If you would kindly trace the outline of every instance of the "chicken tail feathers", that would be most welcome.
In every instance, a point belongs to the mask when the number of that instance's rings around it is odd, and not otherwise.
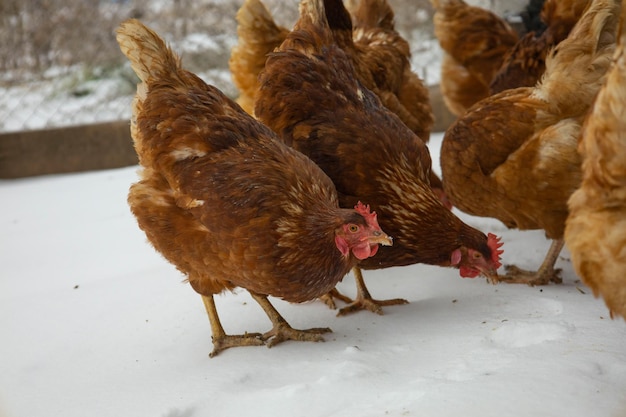
[[[343,4],[343,0],[303,0],[300,4],[300,19],[296,27],[297,28],[303,24],[311,24],[318,29],[318,33],[325,33],[329,30],[333,35],[333,39],[341,48],[353,45],[352,34],[352,21],[350,15]]]
[[[296,28],[303,22],[315,24],[321,24],[327,28],[327,22],[325,17],[325,13],[324,0],[301,0],[299,7],[300,20],[296,24]]]
[[[344,5],[342,0],[323,0],[326,20],[327,19],[330,29],[334,31],[335,30],[348,31],[350,34],[350,40],[352,35],[352,22],[351,17]],[[321,0],[315,0],[318,2]]]
[[[116,38],[121,50],[129,60],[132,68],[142,82],[147,83],[154,79],[166,78],[177,71],[181,69],[180,59],[165,43],[156,33],[142,24],[139,20],[133,19],[129,19],[121,24],[117,30]]]
[[[559,107],[561,112],[568,116],[570,107],[577,108],[576,103],[583,102],[592,103],[597,92],[604,82],[615,48],[620,12],[620,1],[614,0],[594,0],[574,27],[567,38],[551,51],[546,59],[546,70],[541,81],[537,86],[536,94]]]
[[[288,31],[284,28],[277,25],[269,11],[263,3],[259,0],[246,0],[236,14],[237,28],[237,34],[243,49],[259,50],[263,55],[270,52],[284,40]]]
[[[238,43],[232,48],[229,62],[229,66],[234,84],[241,93],[237,101],[249,114],[253,114],[258,87],[258,75],[264,69],[267,56],[271,52],[283,42],[289,32],[287,29],[277,25],[269,11],[260,0],[246,0],[236,14]]]
[[[259,0],[246,0],[236,14],[236,19],[239,26],[249,29],[253,29],[257,26],[261,27],[264,31],[269,30],[273,32],[278,28],[269,12],[263,3]],[[243,33],[246,34],[253,34],[253,31]]]
[[[241,123],[247,128],[251,128],[245,133],[250,134],[257,130],[257,125],[251,121],[243,110],[216,88],[207,84],[194,74],[183,69],[179,58],[156,33],[135,19],[130,19],[122,23],[117,31],[117,40],[123,53],[127,56],[133,69],[141,80],[137,87],[137,92],[133,100],[130,129],[136,151],[142,166],[159,170],[168,180],[174,189],[175,181],[172,168],[177,162],[205,157],[218,150],[225,149],[237,144],[241,137],[248,137],[242,132],[230,132],[240,127],[240,123],[232,123],[232,119],[245,120],[250,123]],[[224,128],[225,119],[229,121],[232,130]],[[269,133],[268,129],[262,128],[264,133]]]
[[[370,29],[381,28],[388,30],[395,30],[394,25],[394,13],[387,0],[349,0],[346,2],[347,8],[352,15],[355,27]]]
[[[606,84],[600,91],[592,109],[585,122],[578,150],[584,157],[583,169],[584,173],[584,186],[589,185],[590,189],[594,187],[602,187],[607,190],[592,197],[593,203],[588,205],[597,207],[602,198],[613,198],[613,204],[620,199],[615,196],[621,196],[621,203],[626,205],[626,195],[621,190],[626,189],[626,146],[626,121],[623,117],[624,105],[624,98],[626,94],[626,27],[621,27],[618,46],[614,58],[614,63],[612,69],[608,74]],[[622,11],[622,25],[626,24],[626,7]]]

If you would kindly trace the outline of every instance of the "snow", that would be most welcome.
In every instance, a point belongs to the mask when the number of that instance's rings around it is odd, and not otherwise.
[[[89,65],[76,65],[69,67],[52,67],[39,76],[35,76],[22,82],[10,81],[15,74],[0,74],[0,133],[123,120],[129,119],[132,98],[135,92],[137,79],[128,62],[124,61],[123,66],[112,68],[93,68]],[[210,35],[206,33],[192,33],[181,39],[170,39],[167,33],[161,34],[182,57],[185,67],[191,69],[196,68],[195,73],[208,83],[214,85],[231,98],[239,96],[227,66],[231,49],[238,42],[235,33],[227,33]],[[439,84],[442,53],[437,40],[429,33],[415,30],[412,34],[411,64],[414,71],[429,85]],[[157,1],[153,6],[158,8],[164,6]],[[419,20],[425,17],[415,16]]]
[[[563,270],[564,284],[539,287],[487,284],[483,278],[461,279],[457,270],[420,265],[364,272],[371,293],[378,298],[405,297],[411,304],[386,308],[383,317],[366,311],[340,318],[319,301],[295,305],[271,299],[294,328],[331,327],[325,343],[287,342],[274,347],[232,348],[211,359],[207,355],[212,350],[210,326],[200,298],[174,269],[146,241],[125,203],[128,186],[136,180],[136,167],[95,172],[0,181],[0,328],[1,332],[0,417],[166,416],[171,417],[216,416],[335,417],[354,416],[605,416],[626,416],[626,326],[622,320],[610,320],[606,307],[575,276],[566,250],[557,263]],[[460,215],[473,226],[501,235],[505,243],[503,261],[529,268],[538,266],[549,245],[541,231],[509,231],[498,221]],[[268,331],[271,324],[246,291],[241,290],[215,297],[227,333]],[[355,289],[351,275],[340,284],[340,289],[353,296]],[[441,133],[432,138],[433,160],[437,162]]]
[[[130,112],[133,90],[127,80],[120,79],[117,75],[96,80],[85,80],[85,76],[80,69],[72,69],[69,73],[42,80],[33,81],[8,87],[0,87],[0,110],[3,114],[0,118],[0,132],[10,132],[73,125],[88,124],[98,122],[115,121],[130,117]]]

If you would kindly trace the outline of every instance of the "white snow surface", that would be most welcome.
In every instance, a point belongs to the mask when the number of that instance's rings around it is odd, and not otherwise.
[[[558,262],[564,277],[564,284],[533,288],[522,285],[488,285],[483,278],[461,279],[457,270],[420,265],[365,272],[366,282],[375,298],[405,297],[409,305],[386,307],[382,317],[366,311],[341,318],[319,301],[297,305],[271,299],[294,328],[331,327],[325,343],[288,342],[272,347],[230,348],[211,360],[207,354],[212,350],[210,326],[200,298],[183,279],[182,275],[150,247],[126,205],[127,187],[137,179],[135,167],[95,172],[0,181],[0,333],[0,417],[144,416],[191,417],[202,416],[345,417],[416,416],[566,416],[626,416],[626,326],[623,320],[611,320],[605,306],[575,275],[566,249]],[[496,220],[459,215],[471,225],[504,237],[503,262],[530,268],[537,268],[550,245],[541,231],[510,231]],[[271,323],[244,289],[216,297],[218,311],[228,333],[268,331]],[[350,275],[338,286],[344,293],[355,295],[353,279]],[[430,141],[434,161],[438,161],[439,133]]]

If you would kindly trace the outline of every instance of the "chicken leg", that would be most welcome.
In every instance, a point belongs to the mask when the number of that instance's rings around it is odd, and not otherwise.
[[[505,276],[501,276],[497,282],[516,283],[525,283],[530,286],[541,285],[547,285],[551,282],[558,283],[562,283],[562,279],[560,276],[561,269],[555,269],[554,266],[564,245],[564,239],[554,239],[542,264],[536,272],[524,270],[514,265],[508,265],[505,267],[507,272]]]
[[[268,300],[266,296],[257,294],[250,292],[251,296],[256,300],[266,313],[273,324],[273,328],[261,336],[264,341],[270,341],[265,344],[270,348],[287,340],[319,342],[323,342],[324,338],[320,334],[332,332],[331,328],[314,328],[303,330],[293,329]]]
[[[404,299],[377,300],[372,298],[365,284],[360,267],[354,267],[352,271],[354,275],[357,288],[357,298],[353,300],[340,293],[336,288],[321,298],[324,302],[332,308],[334,308],[333,297],[348,303],[349,305],[339,310],[336,316],[342,316],[365,309],[383,316],[382,306],[408,304],[408,301]]]
[[[336,302],[335,304],[335,299],[339,300],[347,304],[354,302],[352,299],[342,294],[338,291],[336,287],[329,292],[318,298],[326,304],[329,308],[333,310],[337,309]]]
[[[241,346],[259,346],[265,344],[260,333],[246,333],[242,335],[227,335],[224,330],[218,316],[214,300],[212,295],[208,296],[202,294],[202,299],[210,321],[212,332],[212,341],[215,349],[208,356],[212,358],[227,348]]]

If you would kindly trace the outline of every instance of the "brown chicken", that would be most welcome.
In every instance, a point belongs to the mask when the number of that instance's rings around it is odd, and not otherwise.
[[[253,114],[256,94],[258,90],[258,75],[264,67],[267,55],[283,42],[289,30],[279,26],[275,23],[270,13],[260,0],[246,0],[236,14],[237,25],[238,44],[233,47],[229,61],[229,67],[233,81],[240,93],[236,101],[248,114]]]
[[[386,107],[399,116],[402,121],[426,143],[429,139],[431,130],[434,123],[434,115],[431,108],[428,89],[417,75],[410,70],[410,49],[407,41],[402,38],[394,28],[394,13],[386,0],[354,0],[349,3],[353,12],[352,18],[355,27],[335,29],[335,38],[338,44],[347,54],[355,67],[358,78],[366,87],[376,93]],[[232,51],[229,65],[235,84],[241,93],[237,100],[248,113],[254,114],[253,106],[258,89],[258,75],[263,68],[268,54],[278,47],[286,37],[287,30],[276,25],[270,14],[260,0],[246,0],[237,14],[239,43]],[[441,179],[432,171],[430,175],[431,186],[445,206],[450,209],[451,205],[444,193]]]
[[[340,47],[345,48],[354,63],[359,79],[367,88],[376,93],[384,105],[395,114],[426,143],[429,139],[434,122],[434,115],[430,104],[429,91],[422,80],[411,70],[410,59],[411,55],[409,43],[395,30],[394,13],[387,0],[350,0],[347,5],[352,18],[353,28],[352,32],[346,32],[342,43],[340,35],[336,37]]]
[[[563,245],[563,233],[568,212],[567,200],[581,182],[581,161],[576,149],[582,122],[605,78],[615,46],[616,31],[619,14],[619,0],[595,0],[566,39],[559,44],[546,59],[546,71],[542,80],[535,88],[523,87],[502,92],[479,102],[453,124],[445,133],[440,156],[445,190],[455,206],[469,214],[497,218],[510,228],[545,230],[547,237],[554,240],[546,259],[537,272],[524,271],[515,267],[509,267],[507,276],[501,277],[502,281],[527,283],[533,285],[560,282],[560,277],[553,267]]]
[[[385,106],[398,115],[406,125],[424,140],[428,141],[434,121],[434,117],[429,99],[429,92],[423,82],[410,68],[410,49],[408,43],[394,28],[394,12],[385,0],[361,0],[351,2],[354,24],[354,32],[350,29],[337,34],[337,40],[346,51],[356,68],[358,78],[365,86],[377,94]],[[229,64],[235,84],[240,91],[239,103],[251,114],[258,86],[258,75],[265,65],[267,55],[282,43],[289,31],[276,25],[270,14],[260,0],[246,0],[237,14],[238,28],[238,45],[233,48]]]
[[[626,318],[626,231],[626,120],[624,116],[626,109],[626,18],[626,7],[621,12],[621,32],[613,66],[607,78],[606,84],[598,95],[591,113],[585,122],[579,149],[583,159],[583,178],[581,186],[571,197],[569,201],[570,213],[566,223],[565,234],[565,242],[570,251],[574,268],[586,284],[591,287],[596,296],[602,296],[611,312],[611,316]]]
[[[435,9],[434,20],[434,32],[444,53],[442,61],[440,88],[445,104],[454,115],[460,116],[473,104],[490,95],[489,86],[495,74],[501,66],[507,53],[518,42],[518,35],[503,19],[490,11],[469,5],[462,0],[430,0]]]
[[[187,276],[192,288],[202,296],[211,324],[214,349],[211,357],[228,347],[267,344],[271,346],[286,340],[321,341],[324,329],[295,330],[288,325],[267,299],[269,295],[295,302],[311,300],[329,292],[347,274],[357,261],[375,255],[379,244],[391,244],[391,239],[381,231],[374,212],[359,202],[354,209],[340,209],[334,184],[310,159],[279,141],[272,131],[255,120],[218,90],[182,68],[179,59],[156,34],[136,20],[128,20],[117,31],[117,41],[141,80],[133,104],[131,131],[141,166],[140,181],[131,187],[128,201],[140,227],[157,250]],[[273,324],[273,329],[264,334],[226,335],[220,323],[212,296],[235,287],[245,287],[265,311]]]
[[[389,233],[393,229],[394,247],[380,249],[376,255],[360,262],[355,271],[358,289],[356,302],[342,310],[340,314],[364,308],[380,313],[385,302],[370,299],[359,269],[375,269],[419,263],[458,267],[463,277],[474,277],[482,273],[493,279],[499,264],[500,244],[494,235],[487,236],[464,223],[442,204],[431,189],[429,182],[431,163],[429,152],[422,140],[403,124],[397,116],[384,107],[378,98],[358,81],[351,61],[343,48],[336,43],[335,34],[341,31],[350,32],[351,19],[340,0],[305,0],[300,5],[300,19],[283,44],[269,56],[260,78],[261,85],[255,109],[256,116],[279,134],[285,142],[309,156],[330,176],[338,190],[341,207],[349,207],[361,198],[381,215],[381,226]],[[389,303],[401,303],[405,300],[388,300]]]
[[[590,0],[546,0],[541,11],[541,19],[545,24],[545,29],[540,32],[530,32],[523,36],[513,48],[508,52],[501,67],[494,76],[490,85],[490,94],[494,94],[508,89],[527,86],[532,87],[538,82],[545,70],[545,60],[549,50],[566,38],[590,2]]]
[[[410,57],[410,47],[407,41],[395,30],[394,13],[386,0],[349,0],[347,4],[354,27],[349,31],[340,29],[335,31],[335,40],[351,59],[355,67],[359,81],[378,96],[385,107],[397,115],[406,126],[425,142],[429,142],[431,130],[434,124],[434,116],[430,102],[429,91],[423,81],[411,70]],[[437,196],[448,209],[453,208],[444,193],[441,179],[431,170],[430,175],[430,183]]]

